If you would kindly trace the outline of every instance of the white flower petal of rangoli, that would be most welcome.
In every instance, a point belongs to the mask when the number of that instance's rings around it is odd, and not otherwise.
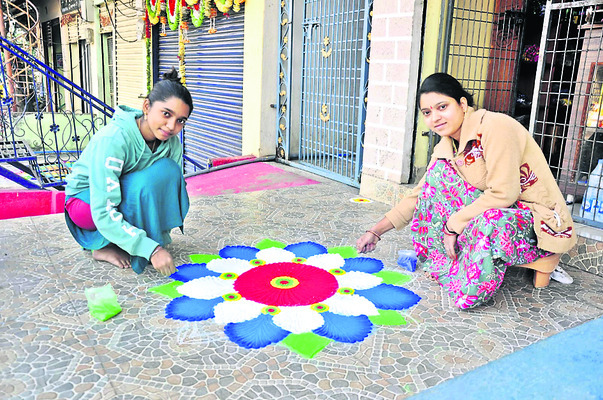
[[[337,268],[341,268],[345,264],[345,260],[343,258],[340,254],[320,254],[309,257],[306,261],[305,264],[311,265],[328,271],[329,270]]]
[[[178,292],[184,295],[192,298],[208,300],[216,298],[228,293],[234,292],[234,280],[225,280],[218,277],[210,276],[199,278],[186,282],[182,285],[177,287]]]
[[[347,287],[359,290],[363,290],[372,288],[382,283],[383,279],[374,275],[363,272],[357,271],[352,271],[345,274],[335,276],[339,284],[339,287]]]
[[[225,259],[214,259],[207,263],[206,267],[210,270],[219,273],[223,273],[227,272],[236,273],[238,276],[254,267],[249,261],[236,258],[227,258]]]
[[[269,263],[286,262],[292,262],[296,255],[292,252],[283,249],[277,248],[267,248],[269,249],[264,249],[257,252],[256,258],[264,261],[268,264]]]
[[[345,316],[372,315],[378,315],[379,313],[373,303],[364,297],[357,295],[346,295],[337,294],[322,302],[328,305],[329,309],[328,311]]]
[[[235,301],[225,301],[214,306],[215,322],[222,324],[244,322],[258,317],[261,314],[262,308],[266,306],[253,301],[243,299]]]
[[[313,310],[308,306],[302,306],[298,307],[281,307],[281,312],[273,316],[273,323],[283,329],[296,334],[309,332],[320,327],[324,324],[324,318],[317,312]]]

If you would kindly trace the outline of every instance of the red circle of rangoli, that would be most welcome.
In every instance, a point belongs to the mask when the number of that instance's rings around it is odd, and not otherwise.
[[[234,289],[245,299],[272,306],[298,306],[309,305],[320,302],[334,295],[338,288],[338,283],[335,277],[327,271],[310,265],[290,262],[281,262],[262,265],[241,274],[234,283]],[[283,276],[288,276],[296,279],[300,284],[290,288],[275,288],[271,283],[272,279]]]

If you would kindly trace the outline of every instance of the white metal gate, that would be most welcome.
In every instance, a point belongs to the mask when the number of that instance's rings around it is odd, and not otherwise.
[[[571,204],[574,220],[593,226],[603,227],[603,183],[596,173],[599,160],[603,163],[603,8],[603,1],[549,1],[546,6],[544,27],[540,47],[541,53],[537,68],[537,79],[532,106],[530,129],[543,151],[563,193]]]
[[[287,160],[297,158],[294,166],[355,186],[359,186],[366,105],[365,101],[367,88],[368,66],[368,49],[372,0],[352,0],[344,2],[336,2],[317,0],[304,0],[302,12],[294,15],[292,1],[281,1],[281,20],[278,121],[278,156]],[[299,107],[291,108],[292,59],[301,59]],[[292,37],[295,31],[302,33],[303,37],[300,41]],[[300,126],[290,126],[293,119]],[[292,118],[292,113],[300,114]]]

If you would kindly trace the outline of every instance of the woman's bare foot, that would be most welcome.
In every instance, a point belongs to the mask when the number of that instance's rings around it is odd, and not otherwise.
[[[101,249],[92,251],[92,255],[95,260],[108,262],[118,267],[123,269],[131,267],[130,255],[126,252],[114,244],[110,244],[105,247]]]

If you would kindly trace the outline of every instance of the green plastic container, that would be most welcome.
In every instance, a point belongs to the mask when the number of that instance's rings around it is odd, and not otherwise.
[[[84,291],[88,302],[88,306],[91,315],[101,321],[105,321],[121,312],[122,308],[117,301],[117,296],[110,283],[104,286],[95,288],[89,288]]]

